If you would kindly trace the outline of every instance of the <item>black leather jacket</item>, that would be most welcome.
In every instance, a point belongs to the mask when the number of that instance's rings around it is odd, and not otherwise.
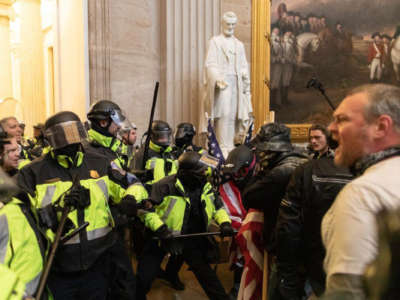
[[[270,250],[272,247],[271,237],[275,227],[279,206],[284,194],[292,172],[300,165],[306,162],[308,159],[301,154],[294,152],[282,152],[269,164],[268,169],[253,177],[243,192],[243,203],[246,209],[253,208],[261,210],[264,212],[264,231],[263,235],[264,241],[264,246]]]
[[[280,276],[280,290],[291,290],[295,293],[296,286],[300,286],[299,281],[298,267],[304,264],[306,271],[306,276],[309,280],[317,297],[323,293],[325,284],[325,275],[323,269],[323,261],[325,254],[320,232],[322,219],[326,212],[330,207],[339,192],[353,177],[347,169],[336,166],[332,157],[325,157],[320,159],[312,160],[296,169],[293,174],[287,188],[286,194],[280,206],[276,229],[277,243],[277,263]]]

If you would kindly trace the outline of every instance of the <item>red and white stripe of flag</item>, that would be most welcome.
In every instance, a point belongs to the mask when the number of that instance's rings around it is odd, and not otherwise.
[[[264,251],[262,243],[262,238],[264,218],[263,212],[254,209],[250,209],[246,216],[240,229],[235,239],[245,260],[244,269],[241,280],[240,288],[237,300],[259,300],[262,296],[263,273],[264,257]]]

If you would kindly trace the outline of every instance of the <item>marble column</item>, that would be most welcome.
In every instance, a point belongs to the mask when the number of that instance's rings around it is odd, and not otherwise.
[[[166,1],[162,1],[161,15],[161,84],[161,97],[166,99],[161,108],[161,116],[173,126],[181,122],[192,122],[198,127],[200,115],[199,115],[201,100],[201,90],[203,71],[204,58],[208,39],[220,32],[221,5],[220,0],[170,0]]]
[[[111,99],[111,81],[110,74],[111,70],[110,63],[111,59],[110,28],[110,6],[109,0],[88,0],[89,53],[89,62],[90,74],[89,72],[91,103],[104,99]]]

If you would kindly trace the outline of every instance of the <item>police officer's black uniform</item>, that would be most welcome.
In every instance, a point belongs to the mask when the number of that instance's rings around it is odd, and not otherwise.
[[[136,204],[131,202],[125,187],[121,183],[121,174],[112,170],[108,161],[104,156],[90,152],[84,152],[81,143],[86,137],[84,128],[77,115],[71,112],[64,111],[54,115],[45,122],[45,134],[53,150],[43,157],[36,160],[19,171],[17,181],[19,186],[30,200],[32,206],[37,209],[39,216],[47,216],[41,219],[41,223],[51,230],[47,231],[49,239],[53,236],[57,228],[60,216],[56,214],[56,207],[62,209],[67,206],[71,208],[64,234],[72,232],[76,227],[88,222],[88,226],[77,235],[58,248],[51,273],[48,282],[51,290],[57,300],[68,299],[106,299],[107,291],[110,284],[110,267],[113,247],[117,238],[112,228],[114,224],[108,206],[108,199],[123,206],[127,213],[132,216],[136,215]]]

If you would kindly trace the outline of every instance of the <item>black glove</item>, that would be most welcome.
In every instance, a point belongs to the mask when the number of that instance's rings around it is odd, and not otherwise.
[[[55,232],[56,232],[58,225],[59,225],[55,208],[52,204],[48,204],[48,205],[42,208],[38,209],[38,213],[40,225],[45,228],[47,229],[49,228]]]
[[[183,249],[183,245],[180,241],[173,238],[173,234],[171,230],[164,224],[157,230],[153,233],[161,240],[161,246],[164,250],[172,255],[178,255],[182,254]]]
[[[71,206],[77,208],[83,209],[89,206],[90,204],[90,191],[86,188],[82,186],[73,189],[65,195],[64,199],[64,203],[69,206]]]
[[[131,195],[127,195],[121,200],[120,207],[120,211],[124,214],[129,217],[133,217],[137,215],[137,203],[135,197]]]
[[[220,228],[221,236],[224,237],[233,236],[234,234],[233,229],[230,223],[229,222],[225,222],[221,224],[220,223]]]
[[[155,236],[162,240],[168,239],[172,239],[173,238],[173,234],[171,230],[164,224],[154,232]]]
[[[166,252],[171,254],[172,255],[176,255],[174,256],[181,255],[183,252],[183,246],[182,241],[175,239],[164,239],[166,240],[162,240],[161,246]]]

